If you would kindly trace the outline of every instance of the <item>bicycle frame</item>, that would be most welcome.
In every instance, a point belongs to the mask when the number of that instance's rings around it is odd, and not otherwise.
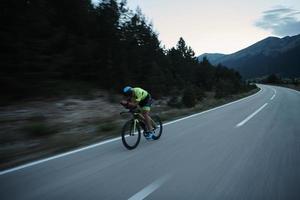
[[[145,120],[142,114],[139,112],[134,111],[130,110],[130,111],[121,112],[120,114],[122,115],[123,114],[129,114],[129,113],[133,115],[134,125],[133,133],[137,132],[136,131],[136,125],[141,122],[145,124]],[[157,125],[154,120],[150,117],[151,122],[154,129],[155,128],[156,130]],[[145,128],[144,131],[146,131]]]

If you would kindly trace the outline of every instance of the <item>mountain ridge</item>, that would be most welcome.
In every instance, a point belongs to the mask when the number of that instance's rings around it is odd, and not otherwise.
[[[300,69],[298,65],[300,58],[300,34],[293,36],[288,36],[281,38],[271,36],[257,42],[249,46],[234,53],[230,54],[222,54],[218,53],[210,54],[208,53],[198,56],[198,59],[201,60],[205,57],[214,65],[222,64],[230,68],[233,68],[239,71],[244,78],[251,78],[259,76],[267,75],[273,73],[279,74],[283,76],[287,76],[291,77],[300,76]],[[286,64],[286,67],[282,66]]]

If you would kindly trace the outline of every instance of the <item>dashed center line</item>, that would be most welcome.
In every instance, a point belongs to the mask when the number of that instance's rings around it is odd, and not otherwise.
[[[162,177],[152,183],[134,195],[127,200],[141,200],[145,198],[157,189],[172,176],[170,175],[166,175]]]
[[[265,107],[269,104],[267,103],[266,103],[258,109],[253,113],[246,118],[242,121],[235,126],[238,127],[239,127],[243,125],[252,118],[258,113]]]
[[[275,94],[269,99],[272,100],[275,98]]]
[[[275,98],[277,91],[275,89],[271,88],[274,92],[273,96],[269,99],[272,100]]]

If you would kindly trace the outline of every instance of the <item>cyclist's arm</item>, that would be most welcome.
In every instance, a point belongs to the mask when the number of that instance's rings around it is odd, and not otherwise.
[[[138,102],[133,99],[125,99],[127,100],[123,100],[119,103],[122,105],[126,108],[131,109],[129,108],[134,108],[139,107],[139,102]]]

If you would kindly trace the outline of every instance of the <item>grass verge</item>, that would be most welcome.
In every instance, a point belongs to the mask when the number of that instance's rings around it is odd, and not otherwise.
[[[228,96],[229,97],[217,99],[213,97],[215,95],[213,94],[208,94],[206,98],[204,99],[194,107],[192,108],[171,109],[158,113],[160,116],[163,122],[165,122],[173,120],[197,113],[214,108],[215,107],[223,105],[237,100],[251,95],[259,91],[259,89],[257,88],[245,93]]]

